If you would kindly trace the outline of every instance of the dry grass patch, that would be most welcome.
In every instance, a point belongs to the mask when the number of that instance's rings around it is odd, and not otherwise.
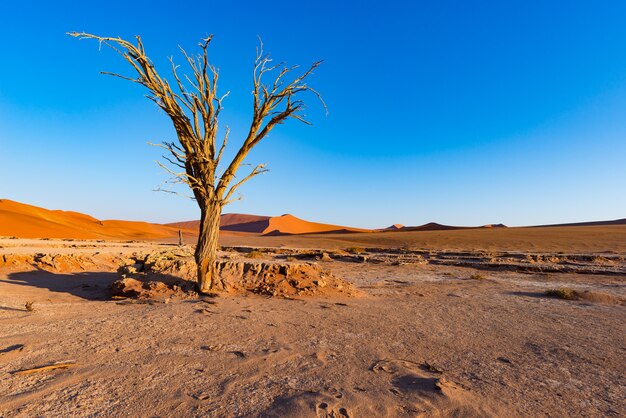
[[[546,290],[545,294],[550,297],[552,297],[567,300],[576,300],[580,299],[579,292],[567,287],[561,287],[563,288],[550,289]]]
[[[256,250],[253,250],[248,253],[247,253],[245,257],[251,259],[259,259],[264,257],[264,253],[260,251]]]
[[[477,273],[475,273],[471,275],[470,274],[469,279],[474,280],[486,280],[487,278],[483,274]]]

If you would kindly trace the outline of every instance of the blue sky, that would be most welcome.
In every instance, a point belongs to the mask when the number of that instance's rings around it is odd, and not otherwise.
[[[626,211],[626,2],[580,1],[453,1],[255,2],[251,1],[107,2],[35,2],[5,3],[0,21],[0,36],[3,52],[0,79],[0,196],[45,207],[85,212],[102,219],[134,219],[161,222],[195,219],[200,214],[194,201],[152,190],[169,177],[156,165],[160,150],[146,144],[176,137],[168,119],[146,98],[140,86],[101,74],[99,70],[132,74],[120,57],[93,42],[68,37],[64,32],[79,31],[129,38],[139,33],[154,63],[168,76],[168,56],[182,63],[177,44],[192,51],[200,37],[214,33],[210,59],[220,70],[221,92],[232,91],[225,104],[222,125],[232,127],[231,146],[236,145],[248,127],[251,105],[251,67],[259,35],[274,59],[304,66],[318,59],[326,60],[310,81],[329,105],[328,116],[312,98],[308,114],[313,126],[293,122],[280,126],[249,155],[249,163],[269,162],[270,172],[242,186],[243,200],[225,208],[226,212],[278,215],[288,213],[310,220],[364,227],[383,227],[393,223],[416,225],[431,221],[460,225],[498,223],[524,225],[622,218]]]

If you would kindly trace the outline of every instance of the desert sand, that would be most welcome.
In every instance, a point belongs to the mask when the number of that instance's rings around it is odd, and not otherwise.
[[[301,219],[289,214],[285,214],[277,217],[249,215],[245,214],[224,214],[221,220],[221,230],[228,231],[244,232],[265,235],[279,235],[302,234],[327,233],[364,232],[372,232],[372,230],[312,222]],[[169,224],[166,225],[176,228],[184,228],[190,230],[197,231],[199,227],[199,221],[189,221]]]
[[[145,222],[118,220],[99,220],[89,215],[76,212],[59,210],[50,210],[6,199],[0,199],[0,236],[13,236],[24,238],[122,239],[157,240],[167,238],[177,238],[179,229],[193,240],[197,235],[200,221],[188,221],[172,223],[164,225]],[[307,221],[288,214],[275,217],[240,214],[223,214],[220,227],[225,231],[250,233],[257,235],[276,235],[355,232],[373,232],[369,230]]]
[[[0,238],[0,417],[54,416],[369,417],[423,416],[496,417],[548,416],[563,417],[626,416],[626,380],[624,376],[626,336],[626,225],[577,227],[521,228],[489,228],[433,231],[345,233],[264,236],[262,232],[224,231],[221,256],[225,264],[250,263],[311,266],[325,274],[305,284],[299,279],[279,292],[240,288],[211,298],[180,290],[189,280],[191,246],[177,247],[174,234],[157,241],[129,239],[53,239]],[[136,297],[114,297],[113,285],[125,276],[141,279],[173,280],[165,292]],[[575,297],[569,300],[549,295],[548,290],[569,289]],[[162,276],[147,272],[156,253],[161,261]],[[76,214],[55,213],[54,223],[62,216],[95,223]],[[54,230],[75,232],[72,223]]]
[[[65,238],[88,239],[156,239],[175,236],[179,231],[175,228],[151,223],[113,220],[99,220],[88,215],[70,211],[50,210],[5,199],[0,199],[0,236],[14,236],[22,238]]]
[[[2,255],[42,253],[71,255],[97,261],[58,272],[53,266],[5,265],[0,269],[0,334],[1,347],[0,412],[3,416],[61,415],[84,416],[352,416],[621,416],[626,412],[623,401],[625,393],[623,347],[625,343],[624,257],[606,254],[592,265],[607,265],[606,274],[522,272],[506,265],[502,271],[486,266],[468,267],[431,263],[413,254],[327,252],[331,261],[322,261],[323,250],[264,250],[265,260],[294,257],[319,264],[356,285],[358,296],[275,298],[248,293],[212,298],[177,298],[147,302],[112,299],[110,285],[121,277],[116,271],[121,259],[136,253],[170,249],[174,246],[147,243],[1,239]],[[570,301],[546,297],[545,290],[562,286],[606,296],[593,301]],[[75,367],[20,375],[15,372],[60,362],[75,362]],[[245,259],[245,249],[227,251],[231,258]],[[25,302],[32,302],[33,312],[26,311]]]

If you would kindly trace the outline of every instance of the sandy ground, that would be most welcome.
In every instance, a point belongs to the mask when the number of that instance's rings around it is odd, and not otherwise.
[[[470,251],[479,250],[502,251],[586,253],[626,253],[626,225],[605,226],[494,228],[442,231],[388,232],[336,234],[314,234],[267,237],[229,232],[222,233],[221,239],[222,245],[241,245],[304,248],[315,248],[338,249],[352,246],[371,247],[404,248],[441,250],[457,250]],[[188,237],[185,242],[194,243],[194,238]]]
[[[611,301],[600,303],[545,298],[545,289],[566,286],[579,290],[590,290],[620,298],[626,297],[626,274],[523,273],[509,269],[500,271],[424,263],[355,262],[338,260],[321,263],[336,275],[355,283],[363,295],[357,298],[327,299],[305,298],[290,300],[255,296],[223,296],[205,301],[196,299],[150,304],[111,300],[109,286],[119,278],[114,265],[101,264],[79,272],[58,273],[14,267],[0,270],[0,416],[216,416],[303,417],[442,416],[544,416],[559,417],[626,416],[625,350],[626,346],[626,306]],[[122,255],[169,246],[127,242],[0,240],[0,254],[67,253]],[[63,361],[76,362],[76,367],[23,375],[12,372]],[[587,240],[586,247],[623,255],[618,236],[612,242]],[[554,250],[558,237],[543,248],[533,246],[526,251]],[[560,244],[568,251],[586,249],[575,239],[573,244]],[[26,301],[33,301],[34,312],[24,309]],[[469,278],[476,273],[484,275],[484,279]]]

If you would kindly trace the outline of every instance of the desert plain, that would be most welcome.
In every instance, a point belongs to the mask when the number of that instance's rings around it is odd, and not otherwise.
[[[103,221],[70,212],[50,211],[2,200],[0,208],[0,282],[0,417],[58,416],[339,417],[453,416],[458,417],[595,417],[626,416],[626,225],[618,223],[532,228],[423,229],[376,231],[335,229],[287,217],[246,219],[224,226],[220,239],[223,267],[280,265],[285,269],[264,276],[263,288],[251,279],[217,295],[197,295],[191,289],[194,224],[159,225]],[[119,281],[137,280],[141,288],[121,289]],[[292,267],[317,275],[311,279],[288,271]],[[236,225],[253,223],[262,230],[251,230]],[[178,230],[183,231],[183,245],[178,244]]]

